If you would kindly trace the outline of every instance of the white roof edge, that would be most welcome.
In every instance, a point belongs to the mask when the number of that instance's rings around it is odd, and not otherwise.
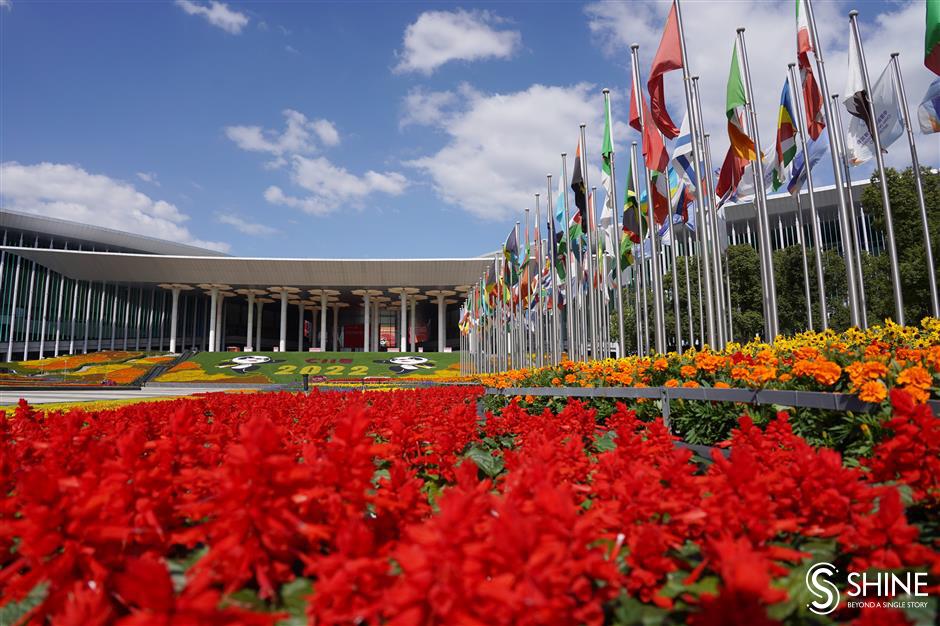
[[[287,262],[370,262],[471,262],[478,263],[487,257],[426,258],[397,259],[377,258],[317,258],[295,257],[239,257],[227,255],[219,255],[205,256],[160,254],[160,259],[174,259],[220,261],[255,261],[262,262],[266,261]],[[16,252],[20,251],[27,252],[39,251],[63,254],[152,258],[154,254],[119,252],[93,251],[92,250],[54,249],[0,245],[0,249]]]

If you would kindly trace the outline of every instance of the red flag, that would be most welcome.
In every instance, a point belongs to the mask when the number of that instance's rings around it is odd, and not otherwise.
[[[729,148],[721,168],[717,185],[715,192],[721,204],[737,189],[748,161],[739,156],[732,147]]]
[[[818,139],[823,129],[825,129],[825,123],[821,93],[817,85],[812,70],[808,64],[801,70],[803,94],[806,117],[807,131],[810,137],[814,140]]]
[[[663,75],[667,72],[683,68],[683,63],[678,21],[674,2],[667,18],[661,42],[654,58],[647,85],[650,96],[650,106],[653,120],[658,128],[667,137],[671,139],[678,137],[680,130],[675,126],[668,113],[665,100]]]
[[[648,169],[664,173],[668,172],[669,157],[662,137],[659,131],[652,122],[650,112],[644,99],[643,106],[643,154],[645,158],[646,165]]]
[[[638,110],[636,102],[638,93],[640,98],[643,98],[642,90],[638,92],[636,85],[634,83],[631,95],[630,102],[629,125],[639,132],[642,132],[642,125],[639,111]]]

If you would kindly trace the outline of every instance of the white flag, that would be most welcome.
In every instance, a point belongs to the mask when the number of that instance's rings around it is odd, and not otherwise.
[[[848,131],[846,135],[846,156],[850,166],[856,166],[868,161],[874,156],[874,142],[871,132],[871,113],[865,97],[863,80],[856,50],[854,45],[850,45],[849,56],[849,71],[843,103],[850,116]],[[872,88],[871,104],[876,114],[880,142],[883,152],[904,133],[901,108],[895,83],[894,73],[889,62]]]

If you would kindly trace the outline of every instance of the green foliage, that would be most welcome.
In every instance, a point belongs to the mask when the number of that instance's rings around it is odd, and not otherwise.
[[[922,221],[916,191],[913,168],[908,168],[902,171],[887,167],[886,172],[903,295],[906,321],[915,322],[930,314],[930,300]],[[921,174],[931,242],[934,257],[935,273],[940,274],[940,175],[926,168],[921,168]],[[880,277],[879,291],[886,286],[888,297],[875,297],[874,292],[868,296],[869,323],[894,316],[893,301],[890,290],[890,274],[887,253],[878,257],[877,272],[873,277]],[[862,194],[861,203],[865,210],[872,215],[874,229],[886,233],[886,222],[879,179],[876,172],[872,174],[871,183]]]
[[[912,167],[901,172],[888,168],[886,172],[889,190],[907,323],[915,323],[930,314],[930,296],[922,225]],[[804,281],[809,280],[814,330],[821,329],[818,286],[814,249],[807,244],[806,261],[808,276],[804,277],[801,246],[792,246],[774,251],[773,260],[781,334],[793,334],[808,329]],[[756,336],[763,337],[764,320],[760,263],[757,250],[748,244],[728,246],[724,262],[730,276],[733,332],[735,341],[746,341]],[[895,317],[889,259],[886,251],[873,256],[861,251],[868,321],[873,325]],[[850,319],[847,304],[847,279],[844,261],[836,249],[826,249],[821,254],[830,328],[841,332],[849,327]],[[936,272],[940,275],[940,175],[922,167],[922,178]],[[872,214],[874,231],[886,232],[880,185],[875,173],[859,199],[866,212]],[[632,287],[624,289],[624,327],[628,354],[636,352],[636,310],[634,293]],[[671,275],[667,273],[663,278],[668,348],[675,349],[673,338],[675,325],[671,294]],[[695,337],[699,334],[697,257],[690,257],[688,266]],[[685,286],[685,259],[680,257],[677,270],[683,339],[688,340],[688,325]],[[652,325],[653,315],[652,290],[647,290],[648,318]],[[612,337],[617,335],[616,318],[611,318]]]

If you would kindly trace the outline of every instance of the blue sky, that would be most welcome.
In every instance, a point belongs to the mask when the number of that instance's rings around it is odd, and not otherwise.
[[[372,257],[474,256],[496,248],[537,191],[544,193],[545,173],[559,173],[561,151],[574,152],[579,121],[587,122],[593,184],[597,184],[604,85],[613,89],[616,143],[624,149],[632,135],[625,125],[630,42],[640,42],[644,81],[669,5],[661,3],[484,3],[436,4],[381,2],[45,2],[0,0],[0,161],[4,166],[0,189],[3,206],[216,247],[245,256]],[[790,3],[688,2],[684,5],[692,70],[702,76],[706,125],[714,137],[713,158],[719,165],[725,146],[723,96],[735,25],[746,24],[762,138],[769,145],[774,133],[774,107],[795,40]],[[858,2],[872,75],[880,73],[890,51],[900,50],[912,109],[919,101],[931,77],[922,64],[923,2]],[[848,4],[819,2],[816,9],[833,92],[845,82]],[[665,85],[673,118],[680,121],[684,108],[677,71]],[[940,156],[935,136],[920,139],[922,160],[937,166]],[[903,164],[903,140],[888,157]],[[870,166],[854,173],[867,177]]]

